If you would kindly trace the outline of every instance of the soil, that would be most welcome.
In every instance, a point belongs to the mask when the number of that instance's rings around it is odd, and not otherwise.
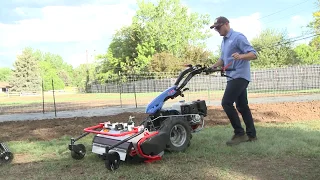
[[[77,136],[83,133],[84,128],[96,125],[101,122],[111,121],[112,122],[127,122],[130,116],[135,116],[134,122],[138,124],[148,116],[142,113],[129,113],[129,112],[110,116],[92,117],[86,117],[66,118],[43,120],[8,122],[0,123],[0,141],[9,141],[32,140],[49,140],[59,138],[63,136]],[[252,104],[250,106],[255,122],[274,123],[315,120],[320,119],[320,101],[310,101],[308,102],[287,102],[279,103],[257,104]],[[220,106],[208,106],[208,116],[205,117],[206,126],[223,125],[229,124],[229,121],[223,110]]]

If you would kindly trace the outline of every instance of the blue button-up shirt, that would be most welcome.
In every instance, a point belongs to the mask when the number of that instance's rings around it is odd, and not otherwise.
[[[227,66],[231,61],[231,65],[227,68],[233,68],[236,70],[234,71],[226,71],[226,75],[227,75],[235,79],[236,78],[243,78],[251,82],[250,62],[249,60],[234,60],[234,59],[231,55],[234,53],[238,52],[240,54],[245,54],[251,52],[255,54],[257,57],[257,53],[256,50],[252,47],[247,39],[242,33],[234,31],[233,29],[230,29],[229,33],[223,38],[221,45],[221,55],[220,59],[224,62],[224,66]],[[227,78],[228,81],[232,79],[228,78]]]

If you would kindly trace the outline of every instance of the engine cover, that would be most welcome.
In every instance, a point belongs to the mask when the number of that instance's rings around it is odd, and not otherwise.
[[[206,104],[204,100],[196,100],[198,101],[193,101],[192,103],[181,105],[181,114],[200,114],[204,116],[204,118],[207,114],[207,108]]]
[[[198,101],[193,101],[193,103],[197,105],[198,111],[205,117],[207,114],[207,106],[205,100],[196,100]]]

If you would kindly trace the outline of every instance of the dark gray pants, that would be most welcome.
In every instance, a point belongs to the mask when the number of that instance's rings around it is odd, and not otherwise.
[[[247,92],[247,88],[249,83],[250,82],[246,80],[241,78],[238,78],[227,82],[227,84],[221,104],[224,110],[230,121],[232,126],[234,129],[234,134],[237,135],[244,135],[245,133],[250,137],[256,137],[256,132],[253,120],[251,111],[248,105]],[[236,110],[233,104],[236,103],[236,107],[242,116],[243,119],[246,126],[246,133],[244,130],[242,126],[241,125],[240,119]]]

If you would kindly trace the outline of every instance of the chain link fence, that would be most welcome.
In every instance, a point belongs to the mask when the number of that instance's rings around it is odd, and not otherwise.
[[[173,85],[179,73],[163,73],[124,74],[120,75],[118,79],[114,80],[108,80],[103,84],[92,84],[89,87],[89,93],[71,93],[55,91],[54,95],[52,91],[41,94],[30,96],[25,96],[21,95],[12,97],[0,96],[0,115],[18,113],[37,113],[56,112],[68,110],[76,110],[96,108],[105,108],[111,106],[145,106],[160,93]],[[252,70],[251,75],[252,80],[248,88],[248,94],[249,98],[254,97],[258,97],[292,95],[297,95],[310,93],[315,94],[320,93],[320,65],[312,65],[310,66],[298,66],[259,70]],[[203,99],[207,101],[216,100],[220,100],[223,94],[223,91],[226,85],[226,78],[222,77],[218,74],[210,75],[197,75],[192,78],[187,85],[189,89],[185,94],[184,98],[179,97],[174,101],[182,99],[189,100]]]
[[[320,65],[314,65],[312,66],[300,66],[260,70],[252,70],[251,75],[251,81],[247,90],[252,93],[257,93],[261,92],[266,93],[298,93],[314,91],[320,91]],[[126,82],[117,81],[109,82],[108,81],[104,84],[95,84],[91,86],[89,91],[92,93],[138,93],[161,92],[173,85],[178,74],[174,73],[159,73],[155,75],[147,74],[140,74],[136,75],[128,74],[124,74],[127,78]],[[226,83],[226,78],[218,75],[198,75],[192,78],[187,85],[192,92],[204,91],[211,90],[209,91],[224,90]]]

